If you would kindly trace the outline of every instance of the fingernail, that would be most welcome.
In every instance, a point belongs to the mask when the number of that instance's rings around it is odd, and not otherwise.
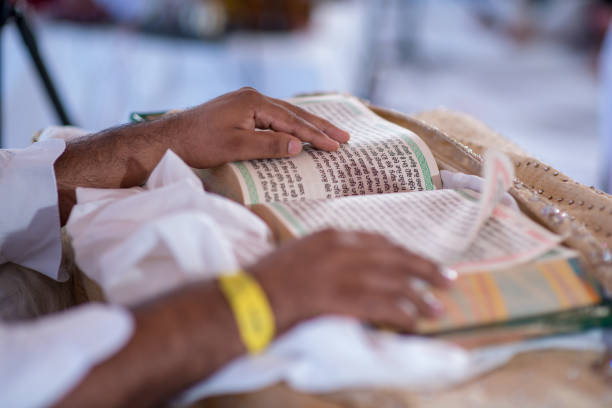
[[[288,144],[288,151],[289,155],[293,155],[291,156],[298,154],[302,149],[302,143],[296,140],[290,140]]]
[[[412,317],[413,317],[417,315],[417,309],[412,302],[406,299],[402,299],[397,302],[399,308],[406,314]]]
[[[409,284],[412,289],[419,293],[421,293],[425,292],[429,289],[429,285],[424,281],[420,279],[416,278],[410,278],[409,280]]]
[[[427,292],[423,294],[423,300],[432,310],[435,314],[439,314],[443,312],[444,308],[443,304],[438,300],[438,298],[430,292]]]
[[[454,270],[447,267],[441,267],[440,270],[440,274],[448,280],[450,281],[454,281],[458,278],[458,273]]]

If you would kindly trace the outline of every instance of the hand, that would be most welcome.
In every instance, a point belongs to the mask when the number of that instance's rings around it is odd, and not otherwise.
[[[336,314],[352,316],[368,322],[389,325],[402,330],[411,331],[419,316],[436,317],[442,312],[442,306],[423,283],[438,287],[448,287],[456,277],[456,272],[439,268],[431,262],[411,253],[376,234],[326,230],[287,244],[248,269],[258,280],[268,295],[279,322],[290,326],[302,320],[325,314]]]
[[[403,330],[412,329],[418,315],[433,316],[441,311],[431,296],[413,284],[417,279],[439,287],[446,287],[454,280],[430,262],[410,253],[375,234],[326,230],[285,245],[247,270],[257,279],[268,296],[275,314],[277,333],[281,334],[299,321],[325,314],[337,314],[353,316],[368,322],[387,324]],[[139,306],[133,310],[136,322],[133,334],[128,344],[110,358],[94,367],[80,384],[59,402],[59,406],[131,406],[135,400],[144,405],[159,405],[190,385],[213,373],[243,352],[244,347],[229,305],[214,281],[201,281],[183,287]]]
[[[265,158],[287,157],[297,155],[302,149],[302,142],[307,142],[320,150],[333,151],[339,148],[339,143],[348,142],[349,134],[333,125],[329,122],[285,101],[264,96],[252,88],[243,88],[237,91],[226,94],[192,109],[174,115],[181,130],[179,137],[174,136],[172,149],[192,167],[201,168],[208,168],[232,161]]]

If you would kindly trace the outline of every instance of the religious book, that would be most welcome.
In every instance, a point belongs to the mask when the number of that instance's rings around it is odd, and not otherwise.
[[[232,163],[210,170],[201,171],[200,175],[204,178],[208,190],[220,193],[245,205],[279,202],[319,199],[329,199],[347,196],[366,195],[414,191],[431,191],[441,187],[440,173],[433,155],[422,139],[412,132],[383,119],[370,110],[356,98],[339,95],[328,95],[312,97],[293,98],[291,102],[340,126],[351,134],[351,141],[332,153],[320,151],[307,144],[297,157],[269,160],[255,160]]]
[[[420,334],[441,336],[468,346],[560,332],[574,328],[591,307],[605,308],[601,288],[582,271],[578,254],[560,245],[562,239],[517,210],[502,203],[501,198],[513,179],[513,167],[502,154],[494,155],[485,162],[484,184],[480,194],[470,190],[443,189],[439,166],[429,148],[418,135],[377,115],[355,97],[335,94],[295,98],[290,101],[350,132],[351,140],[334,152],[319,151],[306,144],[299,156],[288,158],[241,161],[206,170],[196,170],[208,191],[220,194],[244,205],[266,222],[276,242],[280,243],[328,228],[377,232],[415,253],[458,271],[460,277],[451,291],[434,291],[445,307],[447,313],[440,319],[421,319],[416,329]],[[600,313],[587,319],[591,325],[607,324],[611,318]]]

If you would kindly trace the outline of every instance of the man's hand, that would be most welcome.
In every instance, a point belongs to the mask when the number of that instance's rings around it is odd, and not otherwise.
[[[448,287],[454,279],[454,275],[374,234],[327,230],[287,244],[247,269],[259,282],[268,296],[276,318],[277,335],[282,334],[300,321],[325,314],[338,314],[352,316],[368,322],[387,324],[403,330],[413,329],[417,316],[436,316],[441,310],[435,299],[423,289],[423,282],[439,287]],[[133,309],[136,323],[134,335],[128,344],[114,356],[95,367],[83,381],[57,405],[64,407],[149,406],[161,404],[180,391],[209,375],[235,357],[245,352],[233,314],[216,281],[205,281],[191,284]]]
[[[157,120],[114,128],[73,140],[68,143],[65,151],[55,163],[62,226],[64,224],[75,202],[75,187],[114,188],[133,187],[144,183],[167,150],[171,149],[192,167],[206,168],[233,161],[262,158],[286,157],[298,154],[302,148],[302,142],[307,142],[320,149],[331,151],[349,139],[349,135],[325,120],[283,101],[267,97],[250,88],[244,88],[215,99],[192,109],[163,117]]]
[[[198,168],[208,168],[232,161],[265,158],[273,158],[294,156],[302,150],[302,142],[307,142],[320,150],[333,151],[349,140],[349,134],[333,125],[329,122],[287,102],[265,96],[253,89],[248,87],[221,96],[197,107],[176,114],[174,119],[184,122],[184,132],[167,136],[173,137],[171,148],[191,166]]]
[[[248,269],[258,280],[268,295],[281,327],[291,326],[298,321],[325,314],[338,314],[352,316],[368,322],[384,324],[403,330],[412,330],[419,316],[435,317],[442,312],[442,306],[432,294],[426,290],[426,286],[448,287],[456,277],[455,272],[439,268],[431,262],[411,253],[376,234],[327,230],[287,244]]]

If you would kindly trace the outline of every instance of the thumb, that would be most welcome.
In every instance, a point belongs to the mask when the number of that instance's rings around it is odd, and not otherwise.
[[[234,146],[234,150],[239,157],[239,160],[244,160],[270,158],[278,158],[294,156],[302,151],[302,143],[298,138],[284,132],[268,131],[246,131],[241,133],[238,137]]]

